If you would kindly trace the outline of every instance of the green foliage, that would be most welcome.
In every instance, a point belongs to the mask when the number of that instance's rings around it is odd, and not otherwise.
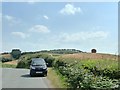
[[[64,63],[62,62],[69,64],[73,64],[75,60],[77,63],[77,64],[81,64],[78,66],[81,66],[85,69],[87,69],[91,71],[94,75],[101,76],[106,76],[112,79],[119,79],[120,77],[120,71],[118,67],[118,61],[113,60],[99,59],[98,60],[88,59],[80,60],[76,59],[62,58],[61,57],[57,59],[60,60],[56,62]],[[58,65],[57,63],[53,66]]]
[[[17,67],[18,68],[29,68],[31,61],[32,58],[41,58],[45,59],[46,63],[48,63],[48,67],[51,67],[53,63],[54,59],[54,58],[47,54],[26,54],[28,55],[23,55],[19,60]]]
[[[95,60],[87,59],[83,60],[78,59],[62,58],[53,58],[52,55],[39,53],[36,53],[32,54],[25,54],[21,56],[19,60],[20,60],[17,66],[17,68],[29,68],[29,66],[31,62],[31,58],[44,58],[49,67],[53,66],[55,70],[59,72],[61,74],[62,78],[66,78],[64,80],[66,81],[68,89],[69,88],[73,88],[73,90],[77,89],[77,88],[86,90],[101,89],[107,90],[105,89],[114,89],[118,88],[118,84],[119,85],[117,78],[118,80],[120,77],[120,72],[118,68],[118,62],[114,60],[107,60],[103,59],[99,60],[100,59]]]
[[[80,53],[84,51],[73,49],[55,49],[53,50],[45,50],[34,52],[23,52],[22,55],[31,54],[46,53],[51,53],[54,54],[52,53],[57,54],[69,54]]]
[[[22,60],[18,62],[17,67],[18,68],[25,68],[26,66],[24,61]],[[27,68],[28,68],[28,67],[27,66]]]
[[[45,59],[46,63],[48,63],[48,65],[46,66],[51,67],[52,67],[53,63],[55,59],[51,56],[47,54],[41,54],[37,57],[39,58],[40,57],[44,59]]]
[[[77,53],[81,53],[82,51],[74,49],[54,49],[56,50],[51,50],[47,52],[51,53],[64,54],[70,54]],[[45,50],[44,52],[46,52]]]
[[[16,68],[16,65],[8,64],[1,63],[2,68]]]
[[[62,75],[66,77],[67,78],[66,82],[68,83],[68,87],[73,88],[74,88],[74,90],[78,88],[87,90],[100,89],[105,89],[118,88],[118,81],[119,80],[115,79],[113,79],[113,77],[112,75],[113,75],[114,72],[110,72],[108,73],[112,73],[112,74],[111,77],[112,76],[111,80],[109,75],[105,74],[106,67],[107,67],[109,71],[110,67],[109,69],[106,65],[105,69],[104,67],[101,68],[96,66],[97,64],[98,63],[94,63],[97,61],[92,61],[91,59],[91,62],[88,60],[82,62],[78,62],[73,60],[73,62],[67,62],[67,60],[65,59],[63,60],[59,59],[55,61],[54,64],[54,68],[56,68],[61,74]],[[114,74],[115,76],[115,77],[116,79],[116,76],[118,75]],[[101,64],[100,61],[99,64]],[[117,71],[118,73],[118,70]]]
[[[18,49],[12,49],[12,50],[11,54],[14,59],[19,59],[21,55],[21,51]]]
[[[118,62],[117,61],[109,60],[85,60],[80,62],[84,68],[89,70],[95,75],[102,76],[106,76],[112,79],[119,79],[120,77],[120,71],[118,67]]]
[[[6,58],[2,57],[2,63],[12,61],[12,58]]]
[[[95,77],[95,82],[94,80],[91,86],[92,88],[101,89],[101,88],[104,89],[117,89],[119,84],[118,81],[119,80],[114,79],[110,79],[106,77],[104,77],[98,76],[100,77]]]

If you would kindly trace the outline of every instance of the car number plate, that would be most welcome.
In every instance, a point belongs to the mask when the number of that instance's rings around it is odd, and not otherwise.
[[[35,72],[38,73],[43,73],[41,72]]]

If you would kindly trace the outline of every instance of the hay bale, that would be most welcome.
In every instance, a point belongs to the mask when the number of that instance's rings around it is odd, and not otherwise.
[[[92,49],[91,52],[92,53],[96,53],[98,51],[96,49]]]

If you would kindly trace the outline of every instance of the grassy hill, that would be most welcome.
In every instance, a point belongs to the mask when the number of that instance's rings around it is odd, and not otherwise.
[[[55,50],[31,52],[24,52],[19,59],[19,61],[17,65],[17,68],[29,68],[30,62],[31,62],[31,58],[44,58],[47,63],[49,63],[49,66],[53,68],[54,71],[57,71],[57,75],[59,75],[62,80],[66,80],[62,83],[66,82],[64,83],[67,84],[63,87],[67,87],[70,88],[70,87],[74,88],[78,88],[87,90],[92,89],[90,90],[97,89],[106,89],[108,90],[112,88],[118,88],[118,80],[116,80],[120,78],[120,71],[118,68],[118,57],[117,55],[98,53],[87,53],[76,50],[69,50],[64,49],[60,50]],[[2,54],[2,57],[7,58],[11,58],[10,54]],[[7,64],[15,64],[14,60],[10,62],[7,62]],[[4,62],[4,66],[6,67],[6,65]],[[57,80],[57,78],[54,79]]]
[[[78,53],[76,54],[68,54],[61,56],[64,58],[69,58],[74,59],[72,58],[77,59],[106,59],[109,60],[107,59],[112,60],[118,60],[118,56],[116,55],[110,54],[96,53]]]

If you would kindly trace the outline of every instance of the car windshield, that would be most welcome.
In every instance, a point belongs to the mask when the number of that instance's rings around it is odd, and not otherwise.
[[[41,59],[42,60],[38,59],[40,60],[33,60],[32,64],[33,66],[36,65],[34,66],[39,65],[45,65],[45,61]]]

